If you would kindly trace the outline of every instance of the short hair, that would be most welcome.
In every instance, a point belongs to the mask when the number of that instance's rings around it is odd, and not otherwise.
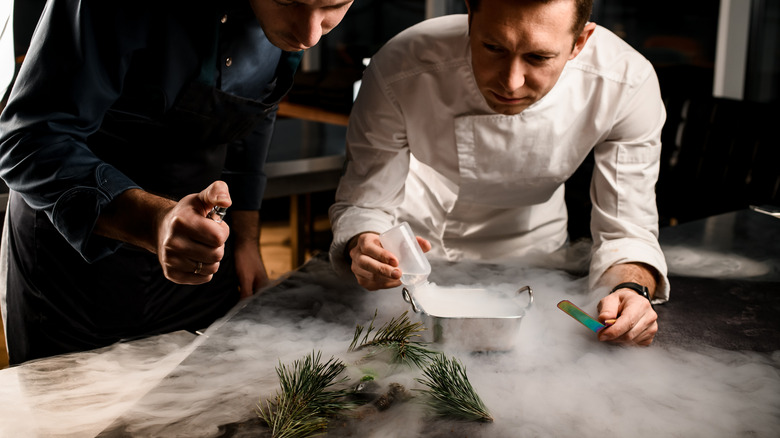
[[[575,19],[571,29],[574,36],[577,37],[582,32],[592,13],[593,0],[566,0],[569,1],[574,1],[575,5]],[[468,5],[471,12],[473,13],[479,10],[481,0],[465,0]],[[549,3],[556,0],[518,0],[518,2],[523,1],[528,1],[540,3]]]

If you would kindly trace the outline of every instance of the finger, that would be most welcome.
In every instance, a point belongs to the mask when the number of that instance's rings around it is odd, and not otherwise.
[[[384,289],[400,285],[400,278],[401,274],[399,270],[379,262],[365,255],[362,255],[354,259],[351,268],[359,284],[369,290]]]
[[[211,263],[207,264],[200,262],[192,262],[194,268],[185,270],[181,270],[177,273],[176,277],[181,280],[190,281],[194,284],[201,284],[199,283],[210,281],[214,274],[218,271],[220,264],[218,263]]]
[[[627,306],[626,310],[620,315],[615,324],[599,332],[599,340],[623,344],[628,344],[649,345],[657,332],[657,315],[651,307],[646,312],[643,306],[635,301],[631,306]]]
[[[620,299],[618,295],[614,294],[610,294],[601,299],[598,304],[598,308],[599,312],[598,319],[603,322],[609,319],[617,319],[619,313],[620,303]]]
[[[611,341],[614,343],[626,345],[635,345],[646,346],[651,344],[657,331],[657,323],[648,324],[640,323],[636,325],[629,331]]]
[[[239,276],[239,288],[240,298],[243,299],[248,298],[256,294],[261,289],[267,285],[270,281],[267,273],[263,268],[262,272],[250,275]]]
[[[372,234],[361,236],[358,243],[350,252],[350,256],[352,260],[352,264],[359,269],[372,274],[377,274],[392,279],[397,279],[401,277],[401,271],[397,269],[398,261],[390,252],[381,247],[378,237]]]
[[[401,285],[401,281],[395,281],[391,282],[385,281],[374,281],[374,280],[356,276],[357,281],[359,285],[368,290],[373,291],[392,288]]]
[[[430,251],[432,247],[431,243],[427,240],[421,237],[417,236],[416,235],[416,239],[419,245],[423,252],[424,253],[426,253]]]
[[[656,334],[658,330],[658,326],[656,322],[650,325],[636,337],[633,340],[634,343],[641,346],[649,346],[653,341]]]
[[[220,246],[213,246],[179,234],[172,236],[164,241],[162,254],[164,255],[165,263],[176,269],[183,270],[187,270],[191,267],[192,261],[200,261],[206,264],[215,263],[221,261],[224,256],[224,243],[214,242]]]
[[[202,201],[207,210],[210,210],[213,206],[228,207],[232,206],[232,202],[227,184],[222,181],[215,181],[205,189],[198,194],[198,198]]]
[[[387,275],[380,270],[382,269],[369,263],[360,263],[354,260],[352,267],[352,271],[359,279],[363,279],[364,282],[372,282],[378,285],[382,285],[389,281],[393,281],[400,277],[400,272],[394,277],[391,275]]]
[[[389,266],[394,267],[399,266],[399,260],[393,253],[387,250],[382,246],[378,235],[368,234],[361,237],[356,247],[360,252],[360,253]]]
[[[253,296],[256,289],[253,284],[253,278],[239,278],[239,289],[240,299],[244,299]]]
[[[224,247],[214,248],[210,248],[200,244],[193,244],[182,247],[170,243],[176,240],[185,240],[180,238],[168,240],[162,251],[159,253],[158,258],[163,269],[165,276],[171,280],[177,282],[188,279],[190,274],[195,275],[210,275],[216,273],[219,267],[219,263],[224,255]]]
[[[353,272],[358,283],[366,289],[374,291],[372,290],[384,289],[389,287],[393,287],[392,282],[384,277],[375,274],[358,268],[353,268]]]
[[[636,308],[627,305],[625,296],[615,293],[607,296],[600,301],[599,306],[599,319],[604,322],[608,319],[615,319],[614,323],[605,329],[599,332],[598,337],[600,341],[623,342],[626,338],[626,334],[630,332],[636,325],[641,317],[641,312],[638,312]]]
[[[210,281],[219,268],[219,263],[215,264],[203,264],[200,270],[197,272],[197,266],[191,270],[184,271],[182,270],[170,270],[165,273],[166,278],[178,284],[197,285],[206,283]]]
[[[658,329],[657,320],[657,315],[651,307],[649,310],[643,313],[639,321],[627,335],[630,342],[640,345],[649,345],[652,341],[656,334]]]
[[[185,256],[189,257],[195,260],[199,260],[211,263],[221,260],[224,254],[225,244],[229,235],[229,230],[222,227],[225,223],[219,223],[209,220],[210,225],[207,224],[205,229],[200,232],[188,233],[186,238],[191,239],[182,250]]]
[[[194,268],[182,272],[191,273],[194,275],[207,276],[214,275],[219,270],[220,262],[213,263],[193,262]]]
[[[164,239],[161,244],[172,249],[180,249],[188,247],[194,242],[202,244],[212,248],[223,246],[230,234],[230,227],[225,223],[218,223],[206,217],[205,205],[200,201],[196,195],[189,195],[181,199],[177,205],[165,218],[165,227],[162,233]]]
[[[376,259],[365,254],[364,254],[353,260],[358,264],[358,268],[371,274],[379,281],[393,281],[401,278],[401,271],[396,267]]]

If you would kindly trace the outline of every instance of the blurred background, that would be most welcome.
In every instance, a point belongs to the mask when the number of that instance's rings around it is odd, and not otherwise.
[[[663,134],[663,156],[660,179],[656,187],[661,226],[669,226],[747,207],[752,204],[780,204],[780,136],[774,126],[780,119],[780,2],[769,0],[732,0],[691,2],[671,0],[644,2],[621,0],[595,0],[592,20],[616,33],[646,57],[656,68],[667,110],[667,121]],[[352,100],[352,84],[361,78],[365,59],[369,58],[389,39],[402,30],[429,17],[467,12],[463,0],[357,0],[341,25],[323,39],[317,47],[308,53],[289,101],[348,115]],[[589,236],[590,201],[587,193],[593,164],[588,160],[567,184],[567,200],[570,216],[569,230],[573,239]],[[314,195],[313,213],[321,219],[333,198],[332,191]],[[326,250],[329,240],[327,235],[315,242],[314,250]],[[284,212],[286,208],[276,208],[272,212]]]
[[[665,0],[642,2],[623,0],[595,0],[592,20],[618,34],[651,61],[657,71],[668,115],[663,135],[663,160],[657,194],[661,226],[669,226],[757,204],[780,204],[778,165],[780,161],[780,137],[774,127],[780,119],[780,2],[773,0],[707,0],[696,2]],[[367,59],[398,32],[429,17],[466,12],[463,0],[356,0],[341,24],[306,54],[288,101],[295,110],[280,109],[280,117],[307,118],[313,110],[318,120],[345,126],[352,105],[354,85],[361,77]],[[327,212],[335,191],[326,187],[306,193],[303,201],[297,196],[275,196],[265,200],[263,213],[266,260],[273,275],[283,273],[315,252],[327,250],[330,240]],[[16,70],[23,61],[33,30],[46,0],[3,0],[9,19],[4,28],[3,39],[12,36]],[[570,213],[570,232],[573,239],[588,236],[590,202],[587,195],[592,163],[588,159],[567,185],[567,201]],[[304,245],[304,259],[286,257],[291,245]],[[291,223],[305,221],[298,229],[304,236],[291,236]],[[305,214],[299,217],[303,205]]]

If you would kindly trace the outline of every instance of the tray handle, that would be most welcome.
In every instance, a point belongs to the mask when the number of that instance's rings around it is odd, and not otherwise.
[[[416,313],[420,313],[419,309],[414,302],[414,301],[409,291],[406,287],[402,287],[402,294],[404,301],[405,301],[411,305],[412,310]]]
[[[526,285],[517,290],[517,295],[523,294],[522,293],[527,291],[529,296],[529,300],[527,305],[525,307],[526,309],[530,307],[533,303],[534,300],[532,288],[530,286]]]

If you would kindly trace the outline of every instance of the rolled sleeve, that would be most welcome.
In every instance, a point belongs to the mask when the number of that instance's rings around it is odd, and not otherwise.
[[[651,242],[643,242],[639,240],[630,238],[610,240],[599,246],[593,254],[590,267],[589,280],[590,289],[594,289],[602,276],[612,265],[628,263],[643,263],[653,267],[658,271],[659,275],[653,302],[660,303],[668,301],[670,293],[670,288],[667,276],[667,265],[663,254],[658,245]]]
[[[393,216],[387,214],[372,208],[361,208],[353,207],[345,209],[337,205],[331,206],[331,215],[338,218],[333,227],[333,240],[330,248],[329,255],[334,270],[343,274],[349,272],[350,268],[346,254],[346,248],[350,239],[356,235],[367,232],[372,232],[381,233],[393,227],[394,221]]]
[[[116,250],[121,243],[91,234],[101,210],[119,194],[137,185],[116,168],[102,161],[86,145],[87,138],[98,130],[106,110],[118,99],[131,58],[136,51],[146,45],[148,24],[142,8],[123,2],[72,2],[55,0],[48,2],[39,22],[39,30],[34,35],[26,58],[0,121],[0,175],[11,190],[19,193],[28,205],[45,213],[62,236],[88,261],[94,261]]]
[[[89,262],[93,262],[114,252],[121,246],[121,242],[95,235],[92,232],[102,209],[123,192],[132,188],[140,188],[127,177],[112,166],[105,164],[100,164],[95,171],[95,187],[79,186],[69,189],[59,197],[52,210],[50,219],[55,226],[72,247],[81,253],[84,259]]]

